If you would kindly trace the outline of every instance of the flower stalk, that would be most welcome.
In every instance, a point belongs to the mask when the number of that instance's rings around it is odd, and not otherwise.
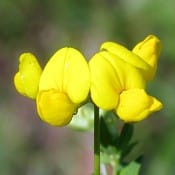
[[[99,113],[99,109],[94,103],[94,175],[100,175],[100,122]]]

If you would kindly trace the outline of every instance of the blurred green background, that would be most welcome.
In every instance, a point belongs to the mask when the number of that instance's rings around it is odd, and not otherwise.
[[[65,46],[71,46],[80,50],[89,59],[99,48],[101,43],[107,40],[115,41],[120,43],[131,49],[136,43],[142,40],[149,34],[155,34],[162,40],[163,47],[159,63],[157,75],[154,81],[148,84],[148,92],[160,99],[164,105],[164,109],[154,114],[148,119],[135,125],[135,139],[140,140],[140,145],[135,154],[139,152],[144,152],[143,166],[140,175],[174,175],[175,169],[175,61],[175,21],[174,14],[175,0],[170,0],[166,1],[162,0],[77,0],[1,0],[0,3],[0,175],[87,175],[91,174],[93,166],[93,156],[92,152],[93,148],[93,135],[89,132],[77,132],[67,128],[55,128],[41,122],[36,113],[35,102],[20,95],[15,91],[13,83],[13,77],[18,68],[18,57],[21,53],[30,51],[36,55],[43,66],[54,52],[58,49]]]

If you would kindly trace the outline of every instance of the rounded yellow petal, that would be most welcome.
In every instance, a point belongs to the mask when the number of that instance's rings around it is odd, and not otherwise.
[[[83,56],[79,51],[70,48],[68,54],[65,70],[64,88],[71,100],[75,103],[79,103],[85,100],[87,97],[89,93],[90,85],[90,76],[89,67],[87,62]]]
[[[44,91],[40,91],[38,94],[37,99],[37,110],[39,115],[42,120],[51,125],[58,126],[63,126],[67,124],[71,121],[73,114],[75,111],[77,107],[78,106],[72,103],[67,95],[63,93],[60,93],[56,90],[51,89],[51,90]]]
[[[150,65],[151,69],[147,72],[147,79],[149,80],[153,78],[157,69],[157,62],[160,54],[161,48],[161,43],[159,39],[155,36],[153,35],[149,35],[146,39],[139,43],[133,48],[132,52],[139,56],[146,62]]]
[[[38,91],[39,80],[42,72],[41,68],[35,56],[30,53],[25,53],[21,55],[19,59],[20,64],[19,65],[19,70],[14,77],[14,83],[16,88],[19,93],[30,98],[35,99]]]
[[[162,107],[162,103],[155,98],[151,96],[147,95],[144,89],[129,89],[131,90],[123,91],[120,96],[120,101],[118,106],[116,109],[116,113],[118,114],[119,118],[125,121],[126,122],[137,122],[142,120],[146,118],[150,114],[153,112],[160,110]]]
[[[72,102],[77,103],[79,103],[83,101],[87,98],[89,92],[90,84],[90,75],[88,65],[85,59],[81,53],[77,50],[72,48],[67,48],[67,47],[59,50],[53,55],[45,67],[41,77],[39,86],[39,90],[57,89],[61,92],[63,92],[68,95]]]
[[[103,52],[100,52],[93,56],[90,61],[89,64],[91,76],[91,86],[90,90],[91,92],[91,97],[94,103],[99,107],[103,109],[110,110],[116,107],[118,103],[119,95],[120,91],[122,90],[122,86],[120,82],[119,78],[115,70],[115,69],[109,61],[104,57]]]
[[[142,70],[146,71],[150,69],[150,67],[145,61],[135,54],[123,46],[117,43],[111,42],[106,42],[102,44],[101,49],[101,50],[105,50],[116,55],[122,59],[126,62]]]

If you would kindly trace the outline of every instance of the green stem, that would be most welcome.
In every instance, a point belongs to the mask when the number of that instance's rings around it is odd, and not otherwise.
[[[100,175],[100,122],[99,113],[99,109],[94,103],[94,175]]]

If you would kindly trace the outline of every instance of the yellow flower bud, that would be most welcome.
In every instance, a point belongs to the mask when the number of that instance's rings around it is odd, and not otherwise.
[[[151,69],[148,71],[146,73],[147,80],[152,80],[156,72],[157,68],[157,62],[160,54],[161,48],[161,43],[159,39],[155,36],[153,35],[149,35],[146,39],[139,43],[133,48],[132,52],[141,57],[146,63],[150,65]]]
[[[14,78],[14,83],[16,88],[19,93],[30,98],[35,99],[38,91],[39,81],[42,71],[40,66],[35,56],[30,53],[25,53],[21,55],[19,59],[20,64],[19,65],[19,72],[17,72]]]

